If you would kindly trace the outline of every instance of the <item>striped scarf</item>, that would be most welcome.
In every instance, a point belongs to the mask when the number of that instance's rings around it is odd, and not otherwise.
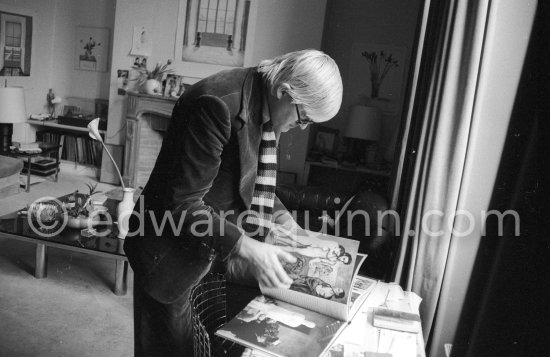
[[[271,120],[263,124],[259,156],[258,170],[250,209],[256,212],[256,214],[248,215],[245,221],[248,225],[248,231],[258,232],[259,237],[264,237],[271,227],[271,223],[275,196],[277,163],[276,138]]]

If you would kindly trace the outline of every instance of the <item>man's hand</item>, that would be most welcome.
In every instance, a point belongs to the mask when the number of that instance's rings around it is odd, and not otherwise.
[[[288,212],[284,212],[284,213],[274,216],[274,220],[275,226],[271,229],[275,229],[286,233],[286,235],[296,235],[301,229],[292,216]]]
[[[231,268],[229,269],[233,276],[237,279],[243,275],[245,269],[247,275],[251,276],[264,287],[275,288],[289,288],[293,281],[287,274],[283,268],[281,261],[292,263],[296,262],[296,258],[291,254],[278,247],[257,241],[247,236],[243,236],[237,251],[229,263]]]

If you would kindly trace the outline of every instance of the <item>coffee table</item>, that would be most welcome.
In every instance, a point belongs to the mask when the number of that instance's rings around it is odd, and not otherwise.
[[[43,230],[39,229],[35,223],[29,221],[27,214],[22,214],[22,210],[0,217],[0,238],[7,238],[31,243],[36,245],[35,277],[39,279],[47,277],[47,253],[49,247],[78,252],[91,255],[109,258],[115,260],[115,273],[114,294],[119,295],[125,295],[127,290],[128,268],[128,261],[122,249],[124,240],[117,238],[117,232],[116,225],[112,225],[107,221],[95,227],[99,234],[95,236],[87,237],[82,235],[80,229],[65,227],[57,233],[62,223],[55,227]],[[109,213],[116,212],[117,201],[109,199],[104,204],[107,208]],[[58,198],[59,201],[64,202],[68,200],[69,195]],[[114,221],[116,216],[112,215]]]

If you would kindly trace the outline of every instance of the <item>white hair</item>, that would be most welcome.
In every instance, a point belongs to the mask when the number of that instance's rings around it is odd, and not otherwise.
[[[293,103],[302,105],[307,114],[311,119],[319,122],[328,120],[336,115],[340,107],[342,99],[343,85],[338,67],[332,58],[321,51],[308,49],[285,54],[278,57],[260,62],[258,69],[269,85],[272,91],[276,91],[277,87],[283,83],[287,83],[291,87],[288,91]]]

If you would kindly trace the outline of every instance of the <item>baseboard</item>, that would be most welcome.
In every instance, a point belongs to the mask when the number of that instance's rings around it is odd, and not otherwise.
[[[60,175],[67,174],[71,175],[86,176],[93,178],[97,180],[99,179],[100,175],[101,168],[99,167],[77,163],[71,161],[61,160],[60,163]]]

